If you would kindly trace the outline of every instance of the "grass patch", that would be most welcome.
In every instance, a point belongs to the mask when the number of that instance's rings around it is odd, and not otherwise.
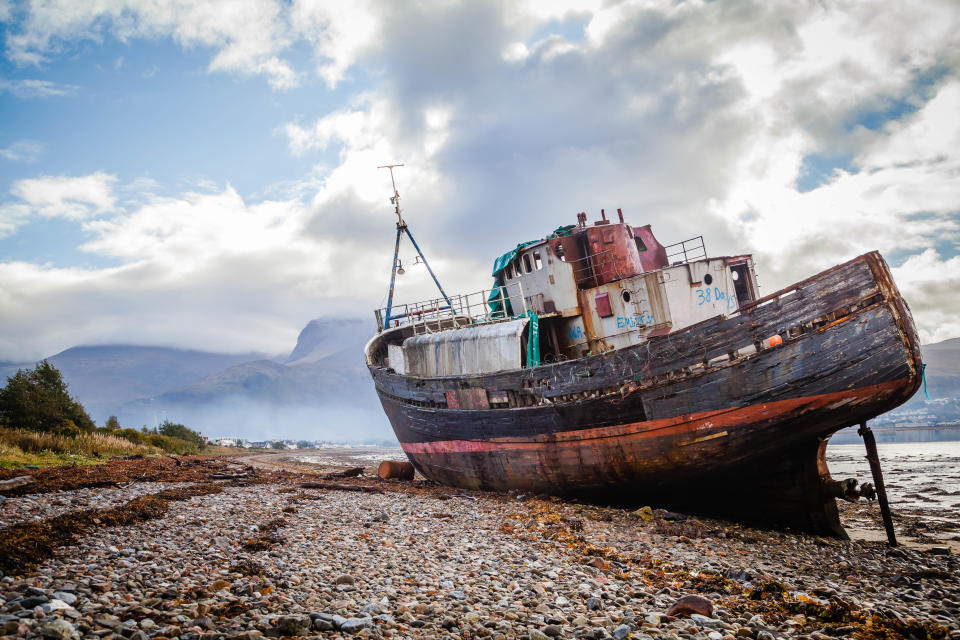
[[[137,444],[123,438],[97,433],[82,433],[72,436],[61,435],[0,427],[0,468],[16,468],[28,465],[45,466],[72,464],[97,464],[103,458],[108,458],[113,456],[150,455],[161,453],[160,449],[153,446]]]

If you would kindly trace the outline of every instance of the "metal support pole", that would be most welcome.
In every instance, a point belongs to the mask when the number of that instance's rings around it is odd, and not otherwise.
[[[398,222],[397,227],[397,231],[391,272],[391,276],[388,294],[388,298],[383,328],[385,330],[389,328],[389,323],[391,319],[391,314],[397,268],[397,264],[399,247],[402,232],[406,227]]]
[[[409,229],[405,224],[403,227],[412,243],[417,251],[443,297],[449,306],[452,308],[452,303],[440,284],[438,279],[432,270]]]
[[[889,507],[874,435],[867,423],[863,422],[858,430],[858,434],[863,438],[874,482],[881,511],[882,518],[890,546],[894,547],[898,546],[893,526],[891,513]]]

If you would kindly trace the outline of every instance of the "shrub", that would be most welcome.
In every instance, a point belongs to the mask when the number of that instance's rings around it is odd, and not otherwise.
[[[161,435],[181,440],[194,445],[198,451],[206,447],[206,442],[201,434],[181,424],[165,420],[160,426],[158,431]]]
[[[89,432],[94,430],[95,425],[81,404],[68,393],[67,386],[58,370],[44,359],[32,370],[18,370],[16,374],[8,378],[6,386],[0,389],[0,419],[8,426],[34,431],[55,431],[69,421],[79,430]],[[66,431],[73,432],[68,425]]]

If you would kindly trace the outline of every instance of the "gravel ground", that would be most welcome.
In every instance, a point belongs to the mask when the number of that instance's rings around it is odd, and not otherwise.
[[[197,481],[197,469],[191,469],[193,484],[223,485],[219,492],[173,499],[148,519],[129,526],[102,526],[0,578],[0,633],[13,637],[134,639],[295,637],[596,638],[652,638],[709,640],[799,638],[960,638],[960,560],[945,547],[889,549],[880,542],[845,542],[783,532],[763,531],[725,522],[656,511],[633,512],[542,498],[455,491],[426,483],[382,483],[369,477],[339,481],[345,486],[373,488],[384,493],[299,488],[304,477],[247,469],[242,479]],[[120,488],[91,490],[83,488],[9,497],[0,503],[1,535],[13,540],[15,527],[63,516],[64,508],[108,509],[151,492],[186,486],[182,483],[138,483]],[[12,550],[28,554],[31,545],[23,542]]]

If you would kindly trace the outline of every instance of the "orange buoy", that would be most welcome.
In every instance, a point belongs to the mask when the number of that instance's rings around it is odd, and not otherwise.
[[[394,478],[404,480],[413,480],[415,471],[413,466],[410,462],[402,461],[382,461],[378,467],[377,476],[382,479],[389,479]]]
[[[782,345],[783,341],[781,336],[777,334],[769,338],[769,346],[774,347]]]

